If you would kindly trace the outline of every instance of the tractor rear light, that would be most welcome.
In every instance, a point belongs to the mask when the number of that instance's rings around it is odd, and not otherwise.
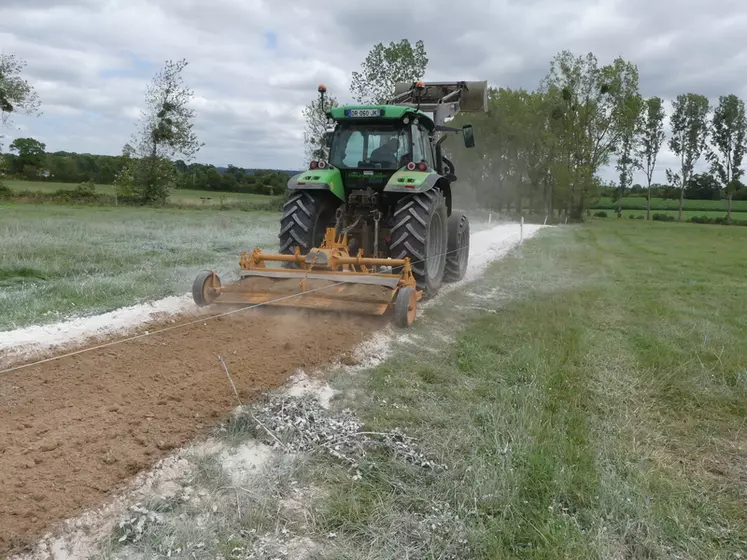
[[[318,162],[316,161],[311,161],[310,164],[310,169],[316,169],[318,166]]]
[[[407,165],[407,169],[410,171],[414,171],[416,168],[416,164],[413,162],[409,162]]]
[[[318,166],[321,170],[322,169],[326,168],[327,164],[325,161],[320,161],[318,162]]]
[[[417,165],[419,171],[423,172],[427,171],[428,167],[426,162],[422,161]]]

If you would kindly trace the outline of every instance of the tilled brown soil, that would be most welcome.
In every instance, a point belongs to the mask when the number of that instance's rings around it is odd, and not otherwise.
[[[58,522],[102,503],[137,473],[152,466],[172,450],[207,432],[238,403],[217,356],[223,356],[243,403],[249,401],[262,391],[282,385],[296,369],[325,365],[364,339],[367,335],[384,324],[385,318],[282,310],[252,310],[0,375],[0,556],[27,548]],[[149,325],[150,330],[173,325],[169,321],[161,325]]]

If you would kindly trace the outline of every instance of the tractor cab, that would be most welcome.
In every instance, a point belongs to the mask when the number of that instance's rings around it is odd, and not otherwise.
[[[385,118],[385,109],[378,109],[380,116],[365,118],[347,116],[358,112],[354,109],[330,110],[331,117],[337,125],[329,138],[330,162],[341,169],[382,169],[395,170],[406,165],[410,161],[416,162],[432,160],[432,154],[430,148],[430,135],[434,129],[434,124],[428,116],[413,110],[387,111],[396,114]]]
[[[329,152],[328,165],[340,170],[342,181],[346,190],[370,187],[380,191],[397,171],[407,169],[408,164],[422,172],[436,170],[437,166],[431,136],[435,128],[433,121],[426,115],[411,108],[386,106],[376,107],[356,107],[334,108],[328,114],[336,125],[328,136],[327,147]]]

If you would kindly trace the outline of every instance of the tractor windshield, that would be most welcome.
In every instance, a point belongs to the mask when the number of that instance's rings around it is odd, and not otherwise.
[[[379,124],[356,124],[351,126],[338,128],[335,132],[332,140],[330,160],[331,164],[341,169],[366,168],[396,169],[406,164],[408,160],[405,156],[411,155],[409,129],[400,127],[386,126]]]

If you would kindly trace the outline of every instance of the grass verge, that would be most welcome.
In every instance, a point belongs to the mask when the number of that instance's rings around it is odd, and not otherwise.
[[[22,203],[55,205],[116,206],[124,208],[142,206],[133,200],[125,200],[117,197],[114,186],[108,185],[51,183],[20,181],[8,181],[0,186],[0,200]],[[223,211],[238,210],[247,212],[264,211],[280,211],[284,202],[284,197],[244,193],[232,193],[183,189],[172,190],[165,203],[150,206],[156,208],[200,210],[219,210]]]
[[[528,242],[522,251],[494,265],[477,291],[471,294],[453,294],[419,321],[407,340],[398,343],[393,358],[364,377],[342,380],[355,395],[345,404],[359,408],[368,430],[385,432],[397,427],[424,443],[450,470],[424,475],[390,457],[369,457],[360,482],[349,479],[340,468],[323,470],[330,497],[320,505],[320,526],[341,536],[329,558],[737,558],[747,550],[747,519],[744,504],[747,488],[745,420],[747,416],[747,328],[743,273],[736,255],[747,240],[747,233],[707,226],[703,229],[664,224],[598,223],[565,229]]]
[[[725,214],[728,207],[728,202],[726,199],[720,200],[698,200],[686,199],[684,202],[684,210],[699,213],[713,211],[717,211]],[[622,208],[625,210],[643,210],[644,215],[647,205],[647,201],[645,196],[627,196],[622,198]],[[651,203],[652,212],[669,210],[674,211],[679,211],[679,199],[674,199],[652,198]],[[616,211],[618,202],[610,198],[602,197],[594,209],[603,209]],[[732,200],[732,212],[747,212],[747,201],[741,200]]]
[[[218,207],[222,204],[228,206],[238,203],[266,203],[278,197],[274,197],[266,195],[249,193],[238,193],[185,189],[171,189],[168,202],[175,205],[206,207]],[[4,180],[3,183],[15,193],[38,193],[46,195],[51,195],[59,191],[74,191],[79,185],[75,183],[64,183],[40,181]],[[114,197],[116,193],[115,185],[95,184],[95,194],[107,197]]]
[[[718,211],[714,210],[708,211],[686,210],[683,213],[683,221],[690,221],[694,218],[698,218],[705,217],[713,220],[726,217],[726,211]],[[639,210],[622,210],[622,217],[628,219],[645,219],[646,213],[645,208],[643,211]],[[663,214],[669,216],[673,216],[676,220],[679,215],[678,210],[652,210],[651,214]],[[742,222],[747,221],[747,212],[732,212],[732,220],[736,222]],[[607,210],[606,212],[609,218],[617,218],[616,210],[611,211]],[[597,212],[595,209],[593,212]]]

